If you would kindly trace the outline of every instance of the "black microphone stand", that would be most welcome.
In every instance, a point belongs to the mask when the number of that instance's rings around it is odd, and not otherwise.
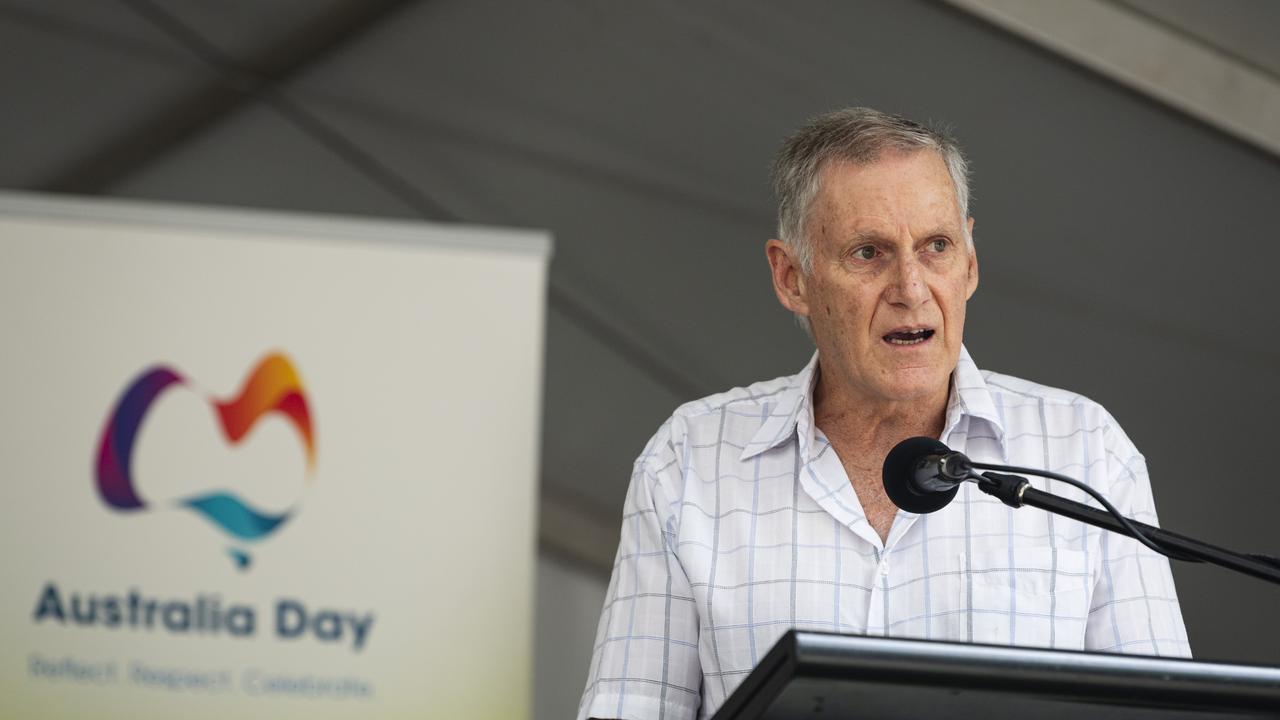
[[[1141,534],[1164,550],[1165,554],[1177,559],[1207,562],[1275,583],[1280,584],[1280,566],[1261,558],[1228,550],[1150,525],[1127,519],[1126,525],[1110,513],[1033,488],[1027,479],[1018,476],[994,472],[984,472],[969,475],[982,491],[1015,508],[1025,505],[1034,507],[1141,540],[1132,529],[1136,528]],[[993,470],[1010,469],[1029,472],[1026,468],[1007,468],[1003,466],[972,463],[973,468]]]

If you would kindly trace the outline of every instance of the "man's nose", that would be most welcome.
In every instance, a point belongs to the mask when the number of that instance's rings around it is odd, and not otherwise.
[[[919,259],[911,252],[900,257],[895,264],[887,299],[893,304],[913,308],[927,301],[930,296],[924,276],[924,270]]]

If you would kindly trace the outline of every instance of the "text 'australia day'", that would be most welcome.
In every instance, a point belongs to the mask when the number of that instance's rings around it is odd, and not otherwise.
[[[257,629],[257,614],[252,606],[241,604],[223,604],[218,595],[198,594],[194,600],[160,599],[148,597],[134,589],[122,595],[72,593],[65,597],[54,582],[46,584],[37,601],[33,615],[36,624],[47,621],[63,624],[152,631],[157,629],[172,633],[208,635],[226,634],[235,637],[252,637]],[[308,636],[325,643],[349,643],[353,651],[361,651],[367,642],[374,620],[374,614],[308,608],[303,602],[293,599],[279,599],[274,606],[274,631],[279,639],[293,639]]]

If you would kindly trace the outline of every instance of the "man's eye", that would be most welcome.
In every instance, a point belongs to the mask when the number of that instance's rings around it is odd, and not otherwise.
[[[875,247],[869,245],[860,247],[854,250],[852,254],[854,258],[861,260],[873,260],[877,255],[877,251]]]
[[[950,241],[944,238],[937,238],[929,242],[928,248],[933,252],[938,253],[946,251],[950,244]]]

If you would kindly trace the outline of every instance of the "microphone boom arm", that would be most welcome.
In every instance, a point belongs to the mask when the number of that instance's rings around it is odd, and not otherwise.
[[[1143,541],[1143,535],[1155,549],[1175,559],[1202,561],[1275,583],[1280,585],[1280,567],[1254,556],[1235,552],[1156,527],[1116,515],[1036,489],[1023,477],[996,472],[974,473],[970,475],[982,491],[1015,508],[1028,505]],[[1008,468],[972,462],[974,469],[1009,469],[1037,474],[1042,473],[1021,468]]]

